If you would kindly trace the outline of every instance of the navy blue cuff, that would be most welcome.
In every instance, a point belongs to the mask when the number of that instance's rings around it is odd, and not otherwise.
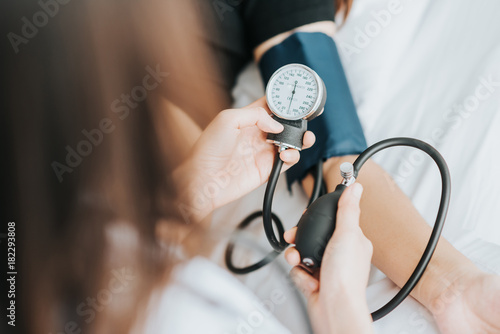
[[[281,43],[271,48],[264,54],[259,63],[259,66],[265,85],[276,70],[287,64],[298,63],[306,65],[313,69],[324,81],[328,96],[323,114],[308,123],[308,129],[316,135],[316,143],[312,148],[302,151],[300,161],[286,172],[289,188],[294,181],[302,179],[312,167],[318,163],[321,159],[325,160],[334,156],[354,155],[359,154],[368,148],[347,81],[334,40],[326,34],[320,33],[307,33],[299,32],[293,34]]]

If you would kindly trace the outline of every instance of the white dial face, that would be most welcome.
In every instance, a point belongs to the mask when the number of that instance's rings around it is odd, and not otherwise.
[[[272,91],[268,95],[268,99],[271,109],[279,116],[286,119],[299,119],[304,117],[310,113],[316,102],[318,97],[318,84],[313,73],[300,66],[295,65],[291,65],[283,68],[273,77],[268,88]]]

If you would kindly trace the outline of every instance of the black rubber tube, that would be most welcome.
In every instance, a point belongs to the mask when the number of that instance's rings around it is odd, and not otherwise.
[[[225,255],[225,259],[226,265],[231,272],[242,275],[250,273],[259,269],[263,267],[275,259],[281,252],[271,251],[266,257],[259,261],[254,264],[244,267],[237,267],[233,265],[232,256],[234,250],[235,244],[235,234],[230,239],[226,248]],[[262,211],[256,211],[243,220],[237,227],[237,231],[241,231],[246,227],[253,221],[258,218],[262,216]],[[284,231],[283,225],[279,218],[272,212],[272,218],[275,223],[280,234],[283,235]]]
[[[428,154],[434,160],[438,167],[441,174],[442,187],[439,208],[435,223],[428,243],[421,258],[407,282],[396,295],[389,302],[379,309],[371,314],[374,321],[381,319],[397,307],[411,292],[417,284],[425,271],[432,257],[440,237],[448,211],[451,192],[451,180],[448,167],[442,155],[432,146],[422,141],[416,139],[403,137],[399,137],[381,141],[371,146],[360,155],[353,164],[354,168],[354,176],[357,178],[359,172],[364,163],[375,154],[380,151],[391,147],[400,146],[407,146],[416,148]]]
[[[282,252],[289,244],[284,240],[282,232],[277,238],[275,235],[272,222],[272,203],[275,191],[282,167],[283,163],[279,156],[279,151],[275,158],[269,180],[267,184],[263,202],[263,208],[262,212],[263,221],[263,225],[265,233],[269,242],[275,251]]]
[[[273,251],[268,254],[265,258],[251,265],[244,267],[237,267],[233,264],[232,257],[235,245],[235,235],[231,237],[226,248],[225,255],[225,262],[228,269],[233,273],[242,275],[250,273],[263,267],[275,259],[282,251],[288,247],[288,243],[283,239],[284,227],[281,221],[272,211],[272,200],[282,167],[283,163],[279,156],[279,151],[276,155],[270,177],[265,192],[263,207],[263,211],[258,211],[253,213],[244,219],[238,226],[235,232],[241,231],[257,218],[263,216],[263,224],[268,240],[273,247]],[[314,184],[313,189],[308,206],[324,193],[324,183],[322,175],[323,169],[323,162],[321,159],[313,170]],[[274,221],[279,234],[278,238],[276,238],[272,225]]]
[[[308,207],[318,198],[322,195],[323,191],[322,187],[323,185],[323,176],[322,178],[323,170],[323,161],[321,160],[315,165],[313,174],[314,178],[314,181],[313,190],[310,197],[307,207]]]

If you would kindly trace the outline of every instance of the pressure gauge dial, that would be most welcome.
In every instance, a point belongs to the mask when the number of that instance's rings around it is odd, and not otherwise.
[[[320,115],[323,111],[326,100],[326,89],[323,81],[315,71],[305,65],[299,64],[289,64],[282,67],[275,72],[269,81],[266,88],[266,97],[268,105],[273,114],[280,118],[288,120],[297,120],[301,119],[310,120]]]

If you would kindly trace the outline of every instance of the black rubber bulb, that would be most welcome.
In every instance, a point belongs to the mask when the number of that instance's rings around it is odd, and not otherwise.
[[[344,190],[348,187],[339,183],[334,192],[323,195],[313,202],[302,216],[297,226],[295,246],[299,252],[301,257],[301,262],[308,267],[312,268],[316,268],[320,266],[325,249],[328,242],[333,234],[336,224],[336,217],[339,199]]]

